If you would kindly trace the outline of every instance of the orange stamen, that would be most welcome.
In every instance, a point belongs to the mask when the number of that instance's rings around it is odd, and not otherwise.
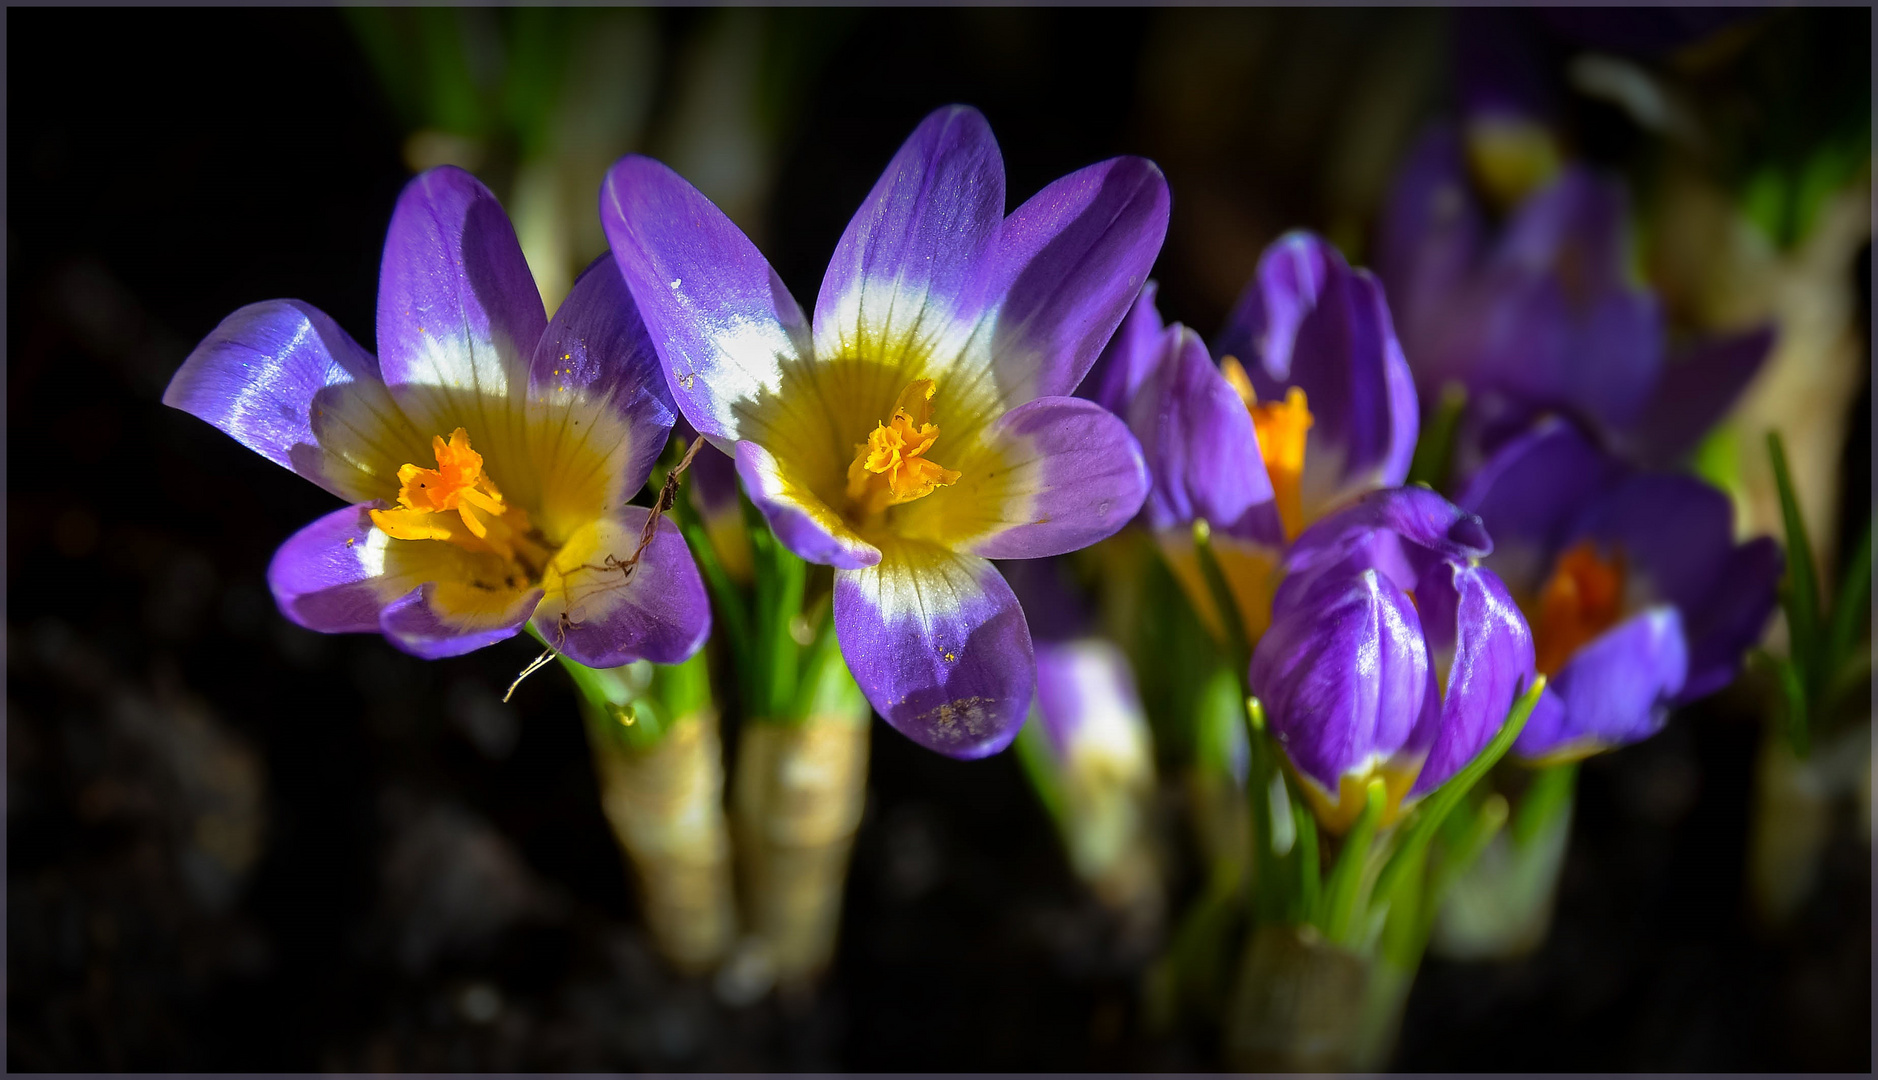
[[[934,381],[923,379],[910,383],[899,396],[891,418],[871,432],[866,443],[855,445],[855,456],[848,472],[848,495],[866,515],[876,514],[888,507],[916,500],[932,493],[936,488],[956,483],[961,473],[946,469],[924,457],[938,439],[941,430],[931,422]]]
[[[1305,392],[1298,386],[1289,387],[1282,401],[1261,403],[1245,370],[1236,358],[1227,356],[1221,362],[1221,372],[1238,394],[1252,416],[1262,458],[1273,487],[1279,515],[1288,539],[1294,539],[1304,526],[1301,487],[1308,433],[1314,423]]]
[[[441,437],[432,437],[438,468],[430,469],[407,463],[399,468],[398,508],[370,511],[374,523],[391,538],[402,540],[442,540],[473,551],[488,551],[514,561],[518,556],[539,566],[546,561],[547,552],[529,537],[531,527],[525,511],[508,505],[492,479],[483,472],[483,457],[472,449],[466,430],[456,427],[447,442]]]
[[[1538,601],[1539,613],[1533,625],[1537,669],[1544,675],[1554,676],[1578,649],[1615,624],[1620,618],[1626,573],[1620,555],[1606,562],[1588,539],[1560,555]]]

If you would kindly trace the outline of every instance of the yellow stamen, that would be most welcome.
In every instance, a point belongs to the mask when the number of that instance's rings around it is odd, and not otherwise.
[[[1577,650],[1615,624],[1621,615],[1626,570],[1620,555],[1605,562],[1591,541],[1585,541],[1559,556],[1552,575],[1543,588],[1538,601],[1539,614],[1533,625],[1537,670],[1548,676],[1555,675]]]
[[[1243,367],[1234,357],[1227,356],[1221,362],[1222,374],[1239,395],[1252,416],[1262,458],[1273,487],[1279,515],[1288,539],[1294,539],[1304,526],[1301,487],[1308,433],[1314,422],[1305,393],[1300,387],[1290,386],[1283,401],[1261,403]]]
[[[870,517],[889,507],[922,498],[939,487],[954,484],[962,474],[944,468],[922,456],[935,444],[941,430],[931,422],[934,381],[922,378],[909,384],[900,394],[891,418],[871,432],[866,443],[857,445],[848,473],[848,494],[862,514]]]
[[[375,524],[390,537],[401,540],[441,540],[469,550],[492,552],[507,560],[521,560],[539,569],[549,554],[529,536],[532,527],[525,511],[508,505],[492,479],[483,472],[483,458],[472,449],[466,430],[460,427],[454,430],[447,443],[441,436],[432,438],[438,468],[430,469],[407,463],[399,468],[398,508],[370,511]]]

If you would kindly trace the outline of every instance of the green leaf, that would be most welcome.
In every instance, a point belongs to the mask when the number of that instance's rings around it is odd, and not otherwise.
[[[1219,611],[1228,639],[1229,662],[1239,671],[1244,671],[1250,663],[1250,640],[1238,604],[1210,542],[1210,524],[1203,519],[1193,522],[1193,536],[1196,552],[1196,557],[1215,606]]]
[[[1432,422],[1417,441],[1407,482],[1423,484],[1435,490],[1442,490],[1446,484],[1451,467],[1456,435],[1467,401],[1466,387],[1459,383],[1449,383],[1443,387]]]
[[[1325,889],[1323,929],[1325,936],[1334,943],[1353,944],[1349,939],[1356,909],[1363,868],[1370,854],[1370,849],[1387,803],[1386,785],[1381,778],[1372,778],[1366,788],[1364,809],[1344,839],[1342,847]]]
[[[1523,846],[1542,833],[1559,813],[1570,813],[1578,770],[1578,762],[1537,768],[1521,799],[1512,825],[1511,838],[1516,845]]]
[[[1833,600],[1824,652],[1820,684],[1816,687],[1823,707],[1832,705],[1832,693],[1837,687],[1848,657],[1857,643],[1860,630],[1865,627],[1870,616],[1869,601],[1872,565],[1872,521],[1868,517]]]
[[[1818,580],[1810,542],[1791,479],[1783,444],[1778,432],[1769,432],[1767,437],[1769,454],[1775,476],[1784,525],[1787,566],[1782,599],[1787,615],[1792,659],[1801,672],[1802,680],[1809,688],[1818,686],[1820,629]],[[1802,723],[1811,720],[1802,713]]]
[[[1517,738],[1544,690],[1547,678],[1541,674],[1513,704],[1506,720],[1497,734],[1468,765],[1422,801],[1405,827],[1398,831],[1399,842],[1378,876],[1371,895],[1377,898],[1391,898],[1409,865],[1420,860],[1434,834],[1445,818],[1463,799],[1467,793],[1506,752]]]

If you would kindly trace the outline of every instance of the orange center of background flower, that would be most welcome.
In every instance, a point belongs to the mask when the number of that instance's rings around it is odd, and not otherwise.
[[[1621,555],[1614,554],[1607,562],[1589,539],[1561,554],[1538,599],[1538,614],[1533,626],[1537,670],[1548,676],[1555,675],[1576,651],[1615,624],[1621,615],[1626,574]]]
[[[1236,358],[1227,355],[1221,362],[1221,372],[1244,403],[1253,420],[1261,456],[1274,491],[1277,508],[1287,539],[1295,539],[1304,526],[1301,494],[1301,479],[1304,467],[1308,433],[1314,423],[1305,392],[1297,386],[1289,387],[1282,401],[1260,402],[1245,370]]]

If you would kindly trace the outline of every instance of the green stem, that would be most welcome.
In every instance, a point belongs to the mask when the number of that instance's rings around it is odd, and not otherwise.
[[[1523,847],[1535,837],[1542,834],[1559,812],[1569,812],[1579,764],[1573,762],[1538,769],[1520,801],[1519,808],[1512,822],[1511,839],[1517,845]]]
[[[1226,633],[1229,659],[1243,681],[1250,661],[1250,646],[1249,635],[1237,602],[1218,560],[1210,539],[1210,524],[1203,519],[1193,522],[1193,534],[1196,558]]]

